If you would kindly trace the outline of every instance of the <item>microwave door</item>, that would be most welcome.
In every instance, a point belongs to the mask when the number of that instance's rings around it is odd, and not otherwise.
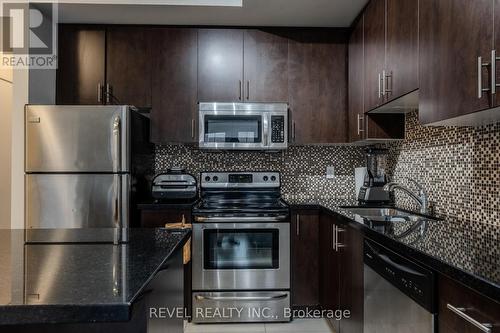
[[[96,173],[105,172],[128,172],[129,149],[128,138],[128,106],[63,106],[41,105],[28,105],[25,110],[26,150],[25,148],[26,162],[25,168],[27,173],[60,173],[73,172],[77,173],[92,172]]]
[[[267,116],[261,112],[249,111],[200,111],[200,147],[211,149],[231,149],[254,150],[266,148]]]

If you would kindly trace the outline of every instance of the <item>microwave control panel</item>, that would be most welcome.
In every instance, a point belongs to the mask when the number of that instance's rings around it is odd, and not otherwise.
[[[272,143],[283,143],[285,139],[284,137],[285,131],[285,117],[283,116],[271,116],[271,139]]]

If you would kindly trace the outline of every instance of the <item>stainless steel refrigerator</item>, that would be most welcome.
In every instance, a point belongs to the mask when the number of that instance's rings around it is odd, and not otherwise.
[[[149,118],[128,106],[73,106],[27,105],[25,111],[25,214],[26,242],[126,242],[128,238],[128,229],[134,218],[134,203],[137,197],[147,190],[146,174],[151,171],[152,146],[149,142]]]

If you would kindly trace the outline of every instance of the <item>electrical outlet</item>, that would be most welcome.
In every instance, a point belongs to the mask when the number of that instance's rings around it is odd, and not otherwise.
[[[333,166],[328,166],[326,169],[326,177],[327,179],[331,179],[335,178],[335,170]]]

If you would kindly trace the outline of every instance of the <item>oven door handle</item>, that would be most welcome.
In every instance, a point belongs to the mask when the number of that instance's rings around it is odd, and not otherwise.
[[[213,222],[230,223],[236,223],[252,221],[263,222],[280,222],[288,220],[288,215],[278,215],[280,216],[266,217],[258,217],[260,216],[252,217],[212,217],[196,216],[195,219],[196,222],[205,222],[209,223]]]
[[[224,301],[267,301],[278,300],[283,299],[288,297],[288,294],[279,294],[281,295],[276,295],[265,297],[253,296],[233,297],[211,296],[203,296],[199,295],[195,296],[196,300],[203,300]]]

